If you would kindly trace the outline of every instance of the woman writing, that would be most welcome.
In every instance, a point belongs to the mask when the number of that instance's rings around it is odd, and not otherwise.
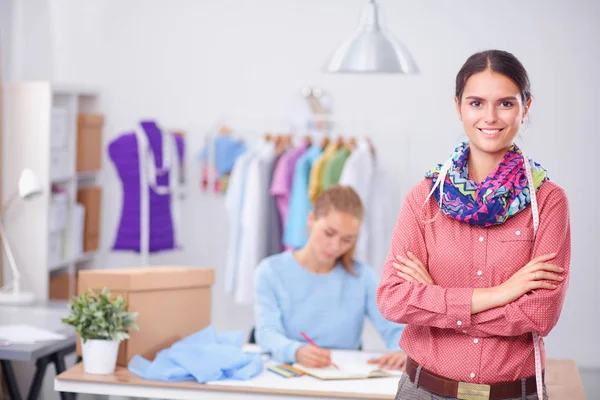
[[[403,326],[384,319],[377,308],[375,296],[377,285],[376,275],[369,266],[353,260],[353,251],[363,216],[363,206],[357,193],[349,187],[334,185],[320,194],[308,219],[309,237],[305,247],[296,251],[289,251],[266,258],[260,264],[255,273],[255,302],[256,340],[259,345],[271,352],[273,359],[286,363],[298,362],[308,367],[325,367],[332,364],[330,349],[360,349],[365,316],[369,318],[382,337],[387,347],[395,351],[370,361],[388,369],[396,369],[404,366],[405,354],[399,351],[398,343]],[[317,345],[310,345],[303,333]]]
[[[381,281],[377,291],[377,303],[384,317],[391,321],[408,324],[400,342],[408,356],[406,370],[399,384],[397,399],[530,399],[547,398],[542,381],[545,354],[542,337],[547,335],[558,321],[568,284],[570,257],[570,228],[567,196],[561,187],[548,180],[545,169],[528,159],[513,142],[531,106],[530,83],[525,67],[511,54],[503,51],[492,50],[471,55],[456,77],[456,108],[469,140],[457,147],[445,164],[430,170],[425,179],[411,190],[402,206]]]

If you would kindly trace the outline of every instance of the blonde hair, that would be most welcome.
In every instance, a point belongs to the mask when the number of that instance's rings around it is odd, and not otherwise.
[[[313,211],[316,219],[326,216],[333,209],[337,211],[347,213],[361,220],[361,222],[364,216],[364,206],[359,196],[353,188],[349,186],[334,185],[320,193],[315,202]],[[355,244],[347,252],[342,255],[339,259],[344,267],[350,274],[354,274],[354,261]]]

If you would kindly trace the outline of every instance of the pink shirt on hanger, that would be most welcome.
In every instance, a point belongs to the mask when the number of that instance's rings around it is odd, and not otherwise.
[[[296,147],[288,150],[282,154],[277,163],[274,171],[270,191],[271,196],[275,197],[277,205],[281,218],[282,223],[285,225],[287,219],[287,215],[289,207],[290,196],[292,188],[294,171],[296,162],[307,150],[307,145],[304,143]]]

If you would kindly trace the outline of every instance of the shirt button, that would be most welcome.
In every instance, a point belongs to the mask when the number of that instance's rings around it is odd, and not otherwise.
[[[518,229],[515,233],[518,237],[521,233]]]
[[[475,373],[471,373],[470,376],[470,378],[474,378],[475,377]]]
[[[475,337],[474,342],[476,345],[479,341],[479,339],[477,338],[476,339]]]
[[[481,276],[483,272],[480,270],[478,270],[477,273],[478,276]]]
[[[458,320],[457,323],[458,326],[461,326],[462,325],[462,321]]]
[[[467,334],[467,331],[465,330],[463,330],[462,333]]]
[[[485,241],[484,240],[484,239],[481,235],[479,238],[480,243],[481,242]]]

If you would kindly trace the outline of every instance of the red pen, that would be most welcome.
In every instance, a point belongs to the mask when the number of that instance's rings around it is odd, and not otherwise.
[[[310,344],[316,347],[319,347],[306,333],[302,331],[300,333],[305,340]],[[336,364],[332,362],[332,366],[339,370],[340,369]]]

